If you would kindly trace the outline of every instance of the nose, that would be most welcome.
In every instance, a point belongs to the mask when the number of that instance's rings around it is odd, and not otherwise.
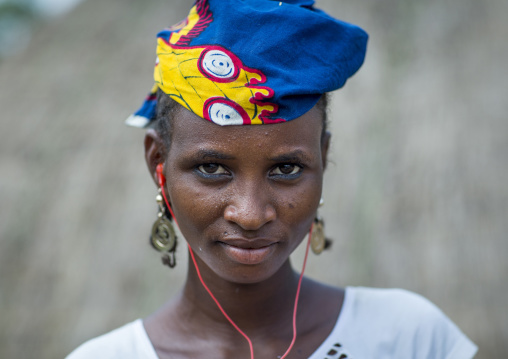
[[[229,202],[224,211],[224,217],[227,221],[235,223],[243,229],[251,231],[258,230],[264,225],[276,219],[276,211],[274,206],[270,200],[270,194],[257,184],[254,184],[246,188],[239,189],[236,193],[232,195]]]

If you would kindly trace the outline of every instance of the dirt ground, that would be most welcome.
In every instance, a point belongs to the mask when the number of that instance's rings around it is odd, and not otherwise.
[[[365,65],[344,89],[334,93],[331,110],[333,145],[325,186],[323,214],[329,236],[335,239],[331,250],[309,260],[308,275],[335,285],[400,287],[416,291],[436,303],[480,348],[477,358],[508,358],[508,243],[506,234],[508,229],[508,93],[506,60],[508,56],[508,2],[502,0],[480,1],[471,0],[387,1],[318,1],[318,6],[339,18],[361,25],[371,36]],[[143,131],[125,127],[122,121],[136,109],[151,86],[156,34],[162,27],[179,21],[187,14],[191,1],[87,0],[65,17],[40,27],[27,51],[0,63],[0,358],[61,358],[83,341],[154,311],[181,286],[187,262],[184,244],[179,245],[177,269],[163,268],[157,254],[148,245],[148,234],[156,213],[156,190],[147,173],[142,151]],[[302,258],[300,249],[293,260],[298,268]]]

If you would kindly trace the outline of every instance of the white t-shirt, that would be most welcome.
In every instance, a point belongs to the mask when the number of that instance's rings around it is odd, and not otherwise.
[[[416,294],[401,289],[379,289],[359,287],[347,287],[343,305],[334,329],[309,359],[463,359],[472,359],[478,348],[460,330],[457,326],[434,305],[426,299]],[[144,328],[142,320],[139,319],[113,331],[84,343],[69,355],[66,359],[158,359],[157,355]]]

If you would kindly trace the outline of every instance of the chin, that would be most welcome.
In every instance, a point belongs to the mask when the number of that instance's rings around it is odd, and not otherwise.
[[[215,273],[219,276],[224,280],[231,283],[238,285],[253,285],[265,282],[275,277],[276,273],[278,273],[277,269],[267,270],[263,270],[251,268],[246,268],[241,270],[239,269],[232,273],[231,272],[221,273]]]
[[[278,257],[275,250],[272,250],[272,253],[258,263],[241,263],[226,256],[221,258],[219,266],[216,259],[212,260],[215,265],[209,265],[212,263],[206,263],[205,266],[212,270],[217,277],[225,281],[236,284],[257,284],[271,279],[278,274],[285,272],[281,269],[287,265],[290,269],[289,259],[288,257],[282,258]],[[201,272],[204,263],[199,265]]]

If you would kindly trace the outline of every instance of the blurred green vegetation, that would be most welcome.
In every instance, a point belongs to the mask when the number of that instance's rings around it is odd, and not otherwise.
[[[62,15],[82,0],[62,0],[58,1],[30,0],[0,0],[0,61],[21,52],[26,49],[34,33],[44,22],[54,19],[58,15]]]
[[[6,57],[17,53],[23,50],[27,47],[32,35],[32,30],[38,18],[37,13],[31,1],[25,1],[20,0],[16,1],[8,1],[0,2],[0,60]]]

